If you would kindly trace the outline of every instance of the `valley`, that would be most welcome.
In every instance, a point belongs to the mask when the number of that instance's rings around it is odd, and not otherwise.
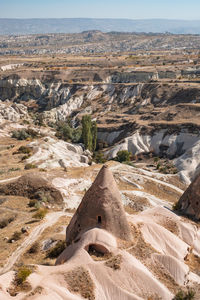
[[[186,36],[170,35],[104,33],[93,31],[77,34],[59,34],[0,37],[0,51],[0,247],[0,299],[56,299],[102,299],[172,300],[181,290],[185,293],[194,291],[193,299],[198,300],[200,296],[200,233],[199,188],[196,182],[196,198],[180,204],[179,200],[189,186],[200,173],[200,89],[199,85],[200,67],[199,36],[191,35]],[[120,201],[116,209],[122,210],[130,231],[129,238],[119,237],[113,228],[122,213],[105,212],[113,202],[109,199]],[[93,149],[87,149],[83,137],[83,119],[85,115],[90,116],[92,124],[97,126],[97,139]],[[101,208],[109,217],[109,222],[103,223],[104,214],[96,216],[94,212],[101,196],[105,203]],[[17,285],[16,276],[21,269],[31,273],[23,283]],[[66,228],[69,224],[75,237],[72,243],[67,241]],[[92,209],[88,211],[90,204],[85,205],[85,213],[73,220],[83,207],[84,201],[90,201]],[[127,160],[116,160],[120,151],[129,155]],[[98,224],[94,226],[92,221],[95,216]],[[91,199],[90,189],[94,188]]]

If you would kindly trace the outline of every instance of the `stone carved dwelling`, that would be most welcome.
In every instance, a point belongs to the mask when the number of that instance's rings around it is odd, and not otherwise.
[[[105,164],[101,169],[91,187],[86,193],[83,198],[78,208],[66,230],[66,244],[69,245],[77,241],[82,234],[87,231],[94,228],[104,229],[118,238],[125,240],[131,240],[132,238],[128,222],[127,221],[124,209],[121,201],[121,197],[116,183],[113,177],[112,173]]]
[[[178,205],[180,212],[181,212],[199,221],[200,219],[200,176],[199,174],[189,186],[183,194],[179,200]]]

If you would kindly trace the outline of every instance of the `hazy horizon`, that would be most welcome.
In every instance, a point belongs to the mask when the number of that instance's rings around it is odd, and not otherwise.
[[[119,19],[137,20],[150,19],[186,20],[191,21],[200,20],[200,1],[196,0],[186,1],[188,0],[169,0],[165,3],[158,0],[151,0],[153,1],[145,0],[138,1],[130,0],[103,0],[99,1],[91,0],[78,0],[74,1],[64,0],[17,0],[19,1],[11,0],[0,0],[0,18],[28,19],[42,18],[46,19],[53,18],[59,19],[70,18]]]

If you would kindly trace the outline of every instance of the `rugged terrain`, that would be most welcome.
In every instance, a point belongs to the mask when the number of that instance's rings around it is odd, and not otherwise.
[[[200,268],[200,232],[199,221],[175,214],[178,201],[190,183],[199,173],[200,122],[199,51],[189,46],[182,52],[181,47],[175,50],[156,50],[114,54],[110,53],[98,54],[90,54],[70,55],[63,54],[49,55],[0,56],[0,215],[0,295],[6,299],[51,299],[170,299],[181,290],[195,290],[194,299],[199,300]],[[54,266],[57,256],[65,247],[65,230],[85,193],[91,185],[102,165],[95,160],[95,155],[101,153],[115,178],[130,227],[133,239],[127,243],[108,232],[103,235],[96,230],[86,233],[77,244],[78,251],[75,256],[63,264]],[[60,140],[56,134],[56,124],[60,121],[68,122],[72,128],[79,128],[84,114],[89,114],[97,123],[98,131],[97,152],[94,156],[80,144],[75,144],[68,140]],[[119,150],[127,150],[131,152],[131,161],[122,164],[113,160]],[[84,249],[87,242],[104,245],[109,253],[100,253],[92,248]],[[19,284],[19,272],[32,273]],[[9,48],[19,52],[19,44]],[[59,253],[50,253],[55,247]],[[18,44],[18,37],[12,39]],[[93,33],[95,38],[101,33]],[[32,51],[29,44],[27,51]]]

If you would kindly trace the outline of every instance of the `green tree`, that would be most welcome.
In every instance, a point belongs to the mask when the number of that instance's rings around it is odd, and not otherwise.
[[[93,122],[92,123],[92,128],[91,129],[93,141],[93,151],[97,150],[96,149],[97,141],[97,125],[95,121]]]
[[[92,122],[91,117],[90,115],[84,115],[82,118],[82,139],[86,149],[88,149],[91,151],[95,151],[96,147],[97,135],[97,127],[96,122]]]
[[[130,159],[131,153],[126,150],[122,150],[117,152],[116,160],[120,162],[130,161]]]

